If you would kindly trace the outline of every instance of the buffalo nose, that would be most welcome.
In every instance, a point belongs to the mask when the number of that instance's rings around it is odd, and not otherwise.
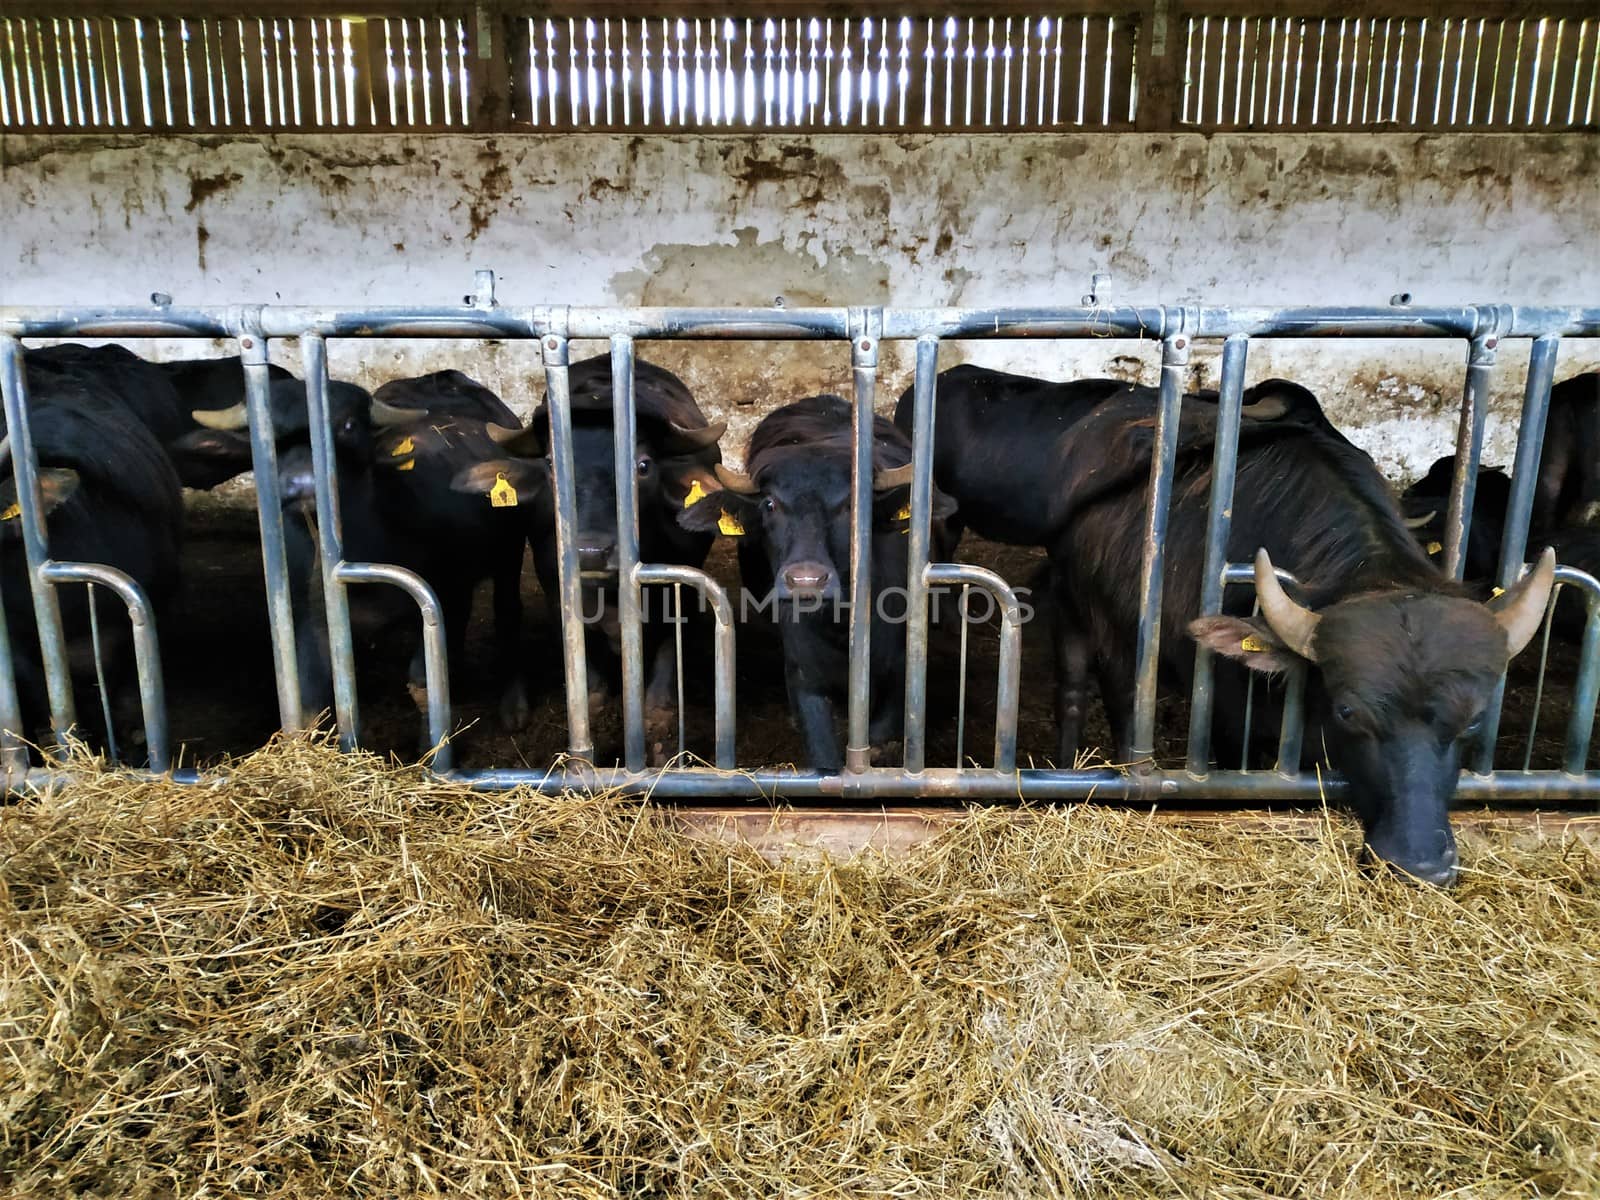
[[[610,569],[613,565],[611,561],[615,546],[615,539],[603,534],[580,532],[577,541],[577,553],[580,571],[602,571]]]
[[[287,505],[315,500],[315,478],[312,472],[289,471],[280,475],[280,494],[282,502]]]
[[[818,563],[798,563],[785,568],[783,574],[785,585],[792,593],[812,595],[824,592],[831,580],[831,572],[824,566]]]
[[[1437,857],[1422,858],[1404,862],[1385,858],[1368,848],[1370,855],[1396,873],[1421,883],[1448,888],[1457,882],[1460,866],[1458,853],[1453,844]]]

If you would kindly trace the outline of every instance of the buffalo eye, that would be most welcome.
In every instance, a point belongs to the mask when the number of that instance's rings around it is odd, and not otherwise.
[[[1479,733],[1483,727],[1484,717],[1484,713],[1480,712],[1463,728],[1461,736],[1473,736]]]
[[[1349,723],[1355,717],[1355,710],[1350,704],[1341,702],[1335,706],[1335,716],[1343,723]]]
[[[645,478],[649,476],[652,468],[651,460],[647,457],[641,457],[636,464],[636,473],[641,478]]]
[[[775,512],[776,506],[775,502],[770,496],[762,501],[762,507],[763,511],[770,514]]]
[[[347,417],[342,423],[340,427],[340,432],[347,434],[355,432],[357,423],[354,417]]]

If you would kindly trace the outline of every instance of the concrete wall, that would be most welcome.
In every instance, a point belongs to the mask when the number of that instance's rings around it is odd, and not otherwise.
[[[456,303],[469,289],[474,268],[494,268],[504,303],[785,304],[1077,304],[1095,271],[1110,272],[1115,301],[1378,304],[1405,290],[1420,303],[1600,303],[1600,139],[1589,135],[1082,135],[701,137],[557,136],[1,137],[0,303],[141,303],[159,289],[183,302]],[[1315,388],[1341,423],[1395,475],[1413,476],[1450,448],[1466,350],[1456,343],[1322,343],[1263,345],[1251,353],[1251,376],[1290,375]],[[734,458],[760,411],[792,397],[850,386],[843,345],[751,344],[647,347],[650,357],[685,373],[709,409],[732,418]],[[524,408],[536,398],[529,345],[341,342],[334,349],[335,371],[370,385],[401,374],[456,364]],[[967,359],[1043,375],[1114,374],[1154,381],[1157,349],[1148,343],[1109,342],[951,345],[941,364]],[[1487,461],[1509,462],[1525,346],[1502,352]],[[886,409],[910,379],[910,347],[888,353],[881,391]],[[1600,365],[1600,344],[1566,346],[1557,377]],[[1215,382],[1215,347],[1196,355],[1196,382]]]

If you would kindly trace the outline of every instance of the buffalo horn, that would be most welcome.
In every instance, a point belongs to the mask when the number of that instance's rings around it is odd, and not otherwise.
[[[235,431],[247,428],[248,424],[246,404],[242,402],[226,408],[193,410],[190,415],[196,423],[204,427],[220,431]]]
[[[1554,548],[1546,548],[1534,568],[1509,590],[1495,616],[1507,639],[1508,657],[1516,655],[1528,644],[1542,623],[1553,584],[1556,556]]]
[[[370,406],[370,418],[373,425],[379,427],[392,427],[420,420],[428,415],[427,410],[420,408],[399,408],[377,399],[372,399]]]
[[[749,477],[719,463],[713,465],[713,470],[719,482],[725,490],[742,495],[755,495],[760,491]]]
[[[1403,519],[1406,528],[1413,530],[1421,529],[1427,527],[1437,515],[1437,510],[1431,510],[1424,515],[1417,517],[1408,517]]]
[[[718,442],[726,429],[726,421],[718,421],[701,428],[689,428],[669,422],[672,431],[676,440],[676,445],[685,451],[698,451],[714,445]]]
[[[1256,589],[1262,615],[1273,633],[1290,649],[1307,660],[1316,661],[1312,645],[1320,618],[1318,614],[1294,601],[1284,591],[1277,578],[1267,550],[1261,547],[1256,555],[1254,567]]]
[[[1247,419],[1268,421],[1279,419],[1288,413],[1290,403],[1280,396],[1272,395],[1251,404],[1245,405],[1242,409],[1243,414]]]
[[[525,431],[519,427],[506,426],[491,422],[486,424],[485,430],[490,438],[497,444],[503,446],[515,439]]]
[[[877,491],[887,491],[898,487],[911,485],[914,464],[908,463],[899,467],[882,469],[874,473],[873,488]]]

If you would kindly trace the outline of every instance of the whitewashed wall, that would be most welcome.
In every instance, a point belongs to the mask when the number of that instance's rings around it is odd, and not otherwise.
[[[699,137],[578,134],[562,136],[0,137],[0,302],[61,304],[137,303],[162,290],[182,303],[459,303],[478,267],[495,269],[505,303],[828,304],[1077,304],[1095,271],[1110,273],[1112,301],[1380,304],[1403,290],[1420,302],[1600,303],[1600,139],[1590,135],[1086,135]],[[1395,475],[1414,476],[1450,447],[1465,355],[1457,343],[1322,343],[1263,346],[1252,352],[1251,376],[1292,375],[1316,390],[1340,422]],[[761,411],[788,398],[850,386],[843,345],[752,344],[647,347],[648,356],[684,372],[708,408],[732,418],[734,451]],[[448,364],[461,367],[524,408],[536,398],[530,346],[345,342],[334,347],[335,372],[367,384]],[[1026,343],[949,346],[942,364],[965,358],[1042,375],[1114,374],[1154,381],[1157,350],[1148,342]],[[1487,460],[1509,461],[1525,346],[1503,352]],[[886,409],[910,377],[909,347],[887,358],[882,395]],[[1557,377],[1600,365],[1600,344],[1566,346]],[[1200,351],[1196,382],[1215,382],[1215,351]],[[274,356],[293,365],[295,347],[282,345]]]

